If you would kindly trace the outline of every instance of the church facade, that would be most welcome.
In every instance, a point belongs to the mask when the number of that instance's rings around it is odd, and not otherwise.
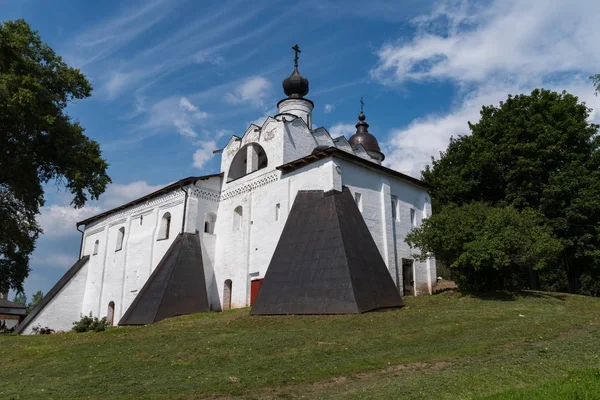
[[[303,191],[349,192],[353,199],[398,292],[403,296],[430,294],[436,278],[435,260],[431,258],[424,262],[413,259],[412,251],[404,241],[406,234],[432,213],[427,184],[381,165],[384,158],[375,136],[369,133],[365,115],[361,112],[356,125],[357,131],[352,137],[332,137],[326,129],[312,126],[313,102],[305,97],[308,93],[308,81],[298,73],[297,57],[294,72],[282,83],[286,97],[278,103],[278,114],[267,118],[261,126],[251,124],[242,135],[231,137],[223,149],[215,151],[221,154],[220,172],[212,175],[187,177],[141,198],[78,223],[83,229],[80,258],[19,327],[18,332],[29,333],[37,325],[68,331],[81,314],[107,317],[110,323],[123,325],[153,322],[161,315],[169,316],[199,311],[217,311],[252,305],[258,293],[297,195]],[[196,304],[185,310],[178,309],[178,300],[169,293],[181,293]],[[142,311],[153,315],[139,317]],[[190,288],[190,281],[201,282]]]

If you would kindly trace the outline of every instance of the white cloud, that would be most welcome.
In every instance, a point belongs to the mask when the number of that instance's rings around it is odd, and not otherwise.
[[[113,208],[124,204],[160,189],[166,185],[151,185],[144,181],[135,181],[127,184],[110,184],[104,194],[100,196],[99,202],[103,209],[108,209]]]
[[[471,1],[441,1],[433,13],[417,18],[418,31],[411,41],[387,44],[377,51],[379,62],[372,71],[372,76],[387,84],[413,80],[450,79],[460,82],[486,82],[491,76],[508,75],[517,82],[526,82],[542,75],[576,71],[589,71],[600,65],[600,53],[595,51],[600,35],[597,24],[600,13],[600,3],[586,0],[495,0],[488,4]]]
[[[38,221],[44,231],[43,237],[59,237],[72,236],[78,234],[76,230],[76,223],[105,211],[119,206],[157,190],[166,185],[150,185],[144,181],[136,181],[128,184],[109,184],[106,190],[95,203],[91,202],[87,205],[81,208],[77,209],[70,206],[63,206],[56,204],[48,206],[42,207],[40,215],[38,217]]]
[[[356,133],[356,128],[354,125],[350,124],[340,123],[336,123],[338,124],[333,125],[328,131],[333,138],[340,136],[344,136],[349,137],[355,133]]]
[[[86,206],[82,208],[76,209],[70,206],[49,205],[51,206],[42,207],[40,215],[38,217],[38,222],[44,231],[43,237],[57,237],[73,235],[76,233],[76,223],[103,211],[99,206]]]
[[[217,54],[207,50],[203,50],[196,53],[193,57],[193,61],[198,64],[202,64],[207,63],[215,65],[221,65],[224,61],[223,57]]]
[[[324,108],[324,112],[327,113],[331,113],[334,109],[335,111],[335,105],[333,104],[325,104]]]
[[[161,100],[152,105],[148,111],[149,120],[141,127],[147,129],[157,129],[162,130],[176,128],[178,133],[184,136],[195,138],[198,135],[195,129],[199,122],[207,118],[209,114],[201,110],[196,106],[186,97],[171,97]]]
[[[271,88],[271,83],[263,77],[259,76],[249,78],[241,84],[231,93],[227,93],[223,96],[225,101],[231,104],[237,104],[246,103],[258,107],[263,106],[266,98]]]
[[[216,142],[213,140],[202,143],[201,146],[193,153],[193,166],[200,169],[204,167],[204,166],[213,156],[213,152],[217,147]]]
[[[200,147],[194,152],[193,157],[193,166],[197,168],[202,169],[206,164],[214,156],[213,151],[217,149],[217,142],[221,137],[226,136],[230,136],[234,133],[231,131],[222,129],[215,132],[217,133],[211,134],[208,132],[204,132],[203,136],[207,138],[210,137],[214,139],[197,142],[196,145]]]
[[[387,140],[382,144],[386,157],[385,163],[391,167],[418,177],[423,167],[430,162],[430,156],[439,157],[439,152],[445,149],[451,136],[469,133],[467,121],[477,122],[482,105],[496,105],[510,94],[530,93],[536,87],[569,92],[576,95],[594,109],[591,120],[600,120],[600,99],[594,96],[591,84],[587,78],[600,63],[600,53],[591,51],[600,40],[600,31],[594,28],[600,15],[600,3],[577,1],[570,3],[556,0],[540,1],[513,0],[507,1],[496,0],[484,5],[470,1],[451,2],[442,0],[431,13],[417,18],[413,21],[418,29],[412,40],[385,45],[375,53],[380,59],[371,71],[371,76],[386,85],[394,85],[409,81],[426,82],[439,80],[453,82],[458,89],[452,109],[446,114],[430,114],[412,121],[408,126],[392,130]]]

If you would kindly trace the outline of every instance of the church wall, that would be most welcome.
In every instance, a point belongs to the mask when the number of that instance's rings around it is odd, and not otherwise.
[[[411,223],[411,209],[415,209],[416,227],[421,224],[424,213],[430,212],[429,198],[426,190],[401,180],[343,160],[336,160],[342,170],[342,184],[348,187],[354,197],[357,192],[361,194],[362,212],[363,217],[397,286],[402,289],[402,258],[412,259],[413,252],[404,240],[413,227]],[[414,269],[415,287],[420,294],[425,294],[431,291],[431,286],[435,281],[435,260],[432,259],[422,263],[415,260]],[[397,216],[394,221],[391,208],[392,195],[398,198]],[[396,239],[394,244],[394,235]]]
[[[105,259],[107,251],[107,236],[108,230],[106,226],[92,229],[86,231],[84,243],[83,255],[90,255],[88,271],[81,313],[87,315],[91,313],[96,316],[100,314],[99,305],[99,301],[101,290],[101,284],[103,276],[103,271]],[[98,251],[94,255],[95,242],[98,241]]]
[[[86,280],[90,264],[89,262],[84,265],[62,289],[45,307],[43,311],[39,313],[37,317],[33,319],[23,331],[22,334],[33,334],[32,329],[39,324],[43,327],[48,327],[57,331],[67,331],[71,329],[74,321],[80,320],[82,301],[84,294]]]
[[[280,171],[271,171],[254,180],[249,180],[236,186],[230,185],[222,194],[224,198],[220,203],[216,229],[217,244],[215,258],[215,272],[214,281],[218,290],[219,305],[222,305],[225,280],[232,279],[232,308],[249,306],[250,280],[263,279],[298,190],[331,190],[336,181],[341,190],[341,181],[332,178],[335,166],[331,158],[318,161],[278,179]],[[242,223],[240,229],[234,229],[235,213],[236,207],[242,207],[243,211]],[[279,217],[276,219],[276,204],[279,204]]]

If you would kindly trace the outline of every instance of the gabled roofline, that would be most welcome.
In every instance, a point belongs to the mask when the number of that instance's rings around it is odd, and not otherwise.
[[[219,174],[214,174],[202,176],[191,176],[175,182],[163,188],[125,204],[101,213],[79,222],[77,222],[76,226],[87,225],[92,222],[102,218],[113,213],[127,208],[163,194],[174,190],[180,187],[190,184],[194,184],[200,180],[206,180],[215,177],[223,177],[224,173],[217,173]]]
[[[329,157],[334,157],[358,164],[366,168],[378,171],[423,188],[427,190],[433,189],[434,187],[418,179],[394,170],[380,165],[344,151],[335,147],[330,147],[326,149],[276,167],[276,168],[284,173],[292,172],[316,161]]]

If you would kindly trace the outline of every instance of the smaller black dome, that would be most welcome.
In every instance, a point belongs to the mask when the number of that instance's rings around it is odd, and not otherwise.
[[[352,147],[354,147],[360,144],[368,152],[380,153],[382,161],[385,157],[383,153],[382,153],[377,140],[375,136],[368,132],[369,125],[365,121],[366,117],[362,111],[358,117],[359,121],[356,125],[357,130],[355,134],[350,137],[349,142]]]
[[[289,98],[301,98],[307,95],[309,91],[309,84],[308,80],[299,73],[297,66],[296,66],[292,74],[288,78],[284,79],[282,84],[284,92]]]

